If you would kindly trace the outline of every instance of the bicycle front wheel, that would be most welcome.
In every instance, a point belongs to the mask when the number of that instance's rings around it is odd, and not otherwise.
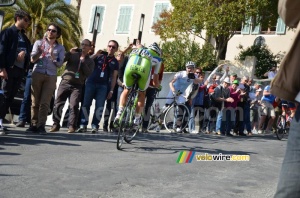
[[[189,120],[190,114],[189,110],[186,105],[180,104],[176,104],[178,105],[173,105],[168,108],[164,117],[164,125],[166,129],[170,132],[181,132],[186,129]]]
[[[286,120],[285,116],[281,115],[279,115],[277,120],[276,123],[276,132],[275,132],[278,139],[278,140],[282,140],[284,136],[284,135],[286,132]]]
[[[124,139],[127,143],[127,137],[126,139],[127,134],[130,129],[131,122],[130,119],[132,111],[133,102],[134,98],[132,94],[130,94],[130,95],[127,102],[122,114],[120,118],[119,125],[118,135],[117,140],[117,149],[120,150],[122,150],[121,149]]]

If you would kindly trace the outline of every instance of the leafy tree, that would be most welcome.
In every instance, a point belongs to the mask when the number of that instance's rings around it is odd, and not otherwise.
[[[6,7],[2,8],[5,13],[5,16],[3,24],[3,28],[6,28],[14,24],[14,14],[16,10],[21,9],[29,13],[32,17],[31,24],[26,33],[29,39],[33,42],[38,39],[41,39],[46,31],[48,24],[52,22],[56,23],[61,27],[62,31],[62,36],[60,37],[60,41],[64,46],[68,50],[73,47],[79,45],[82,33],[82,29],[79,14],[75,7],[67,4],[62,0],[18,0],[15,5],[10,7]]]
[[[251,17],[253,24],[275,24],[278,16],[277,11],[277,6],[278,0],[271,1],[267,0],[202,0],[171,0],[173,10],[169,11],[165,11],[160,15],[161,19],[152,27],[156,34],[160,35],[161,39],[166,40],[170,38],[174,38],[177,39],[184,36],[194,35],[208,42],[213,38],[215,42],[216,58],[221,60],[225,59],[228,41],[233,37],[236,32],[241,30],[243,24]]]
[[[258,59],[257,60],[255,68],[255,76],[257,76],[259,78],[267,78],[263,76],[273,65],[279,63],[281,55],[279,54],[274,55],[268,48],[266,45],[253,45],[245,49],[241,46],[238,47],[242,50],[236,58],[236,59],[241,60],[245,60],[246,56],[254,56]]]
[[[209,44],[204,45],[200,48],[199,44],[194,41],[192,41],[187,38],[184,39],[164,42],[162,45],[163,57],[164,59],[165,71],[179,71],[185,69],[185,63],[188,61],[192,61],[196,63],[197,67],[201,67],[204,70],[212,70],[216,65],[216,61],[213,47]]]

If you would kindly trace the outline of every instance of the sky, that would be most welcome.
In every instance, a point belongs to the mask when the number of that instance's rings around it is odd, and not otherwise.
[[[63,0],[68,4],[70,4],[70,1],[72,0]]]

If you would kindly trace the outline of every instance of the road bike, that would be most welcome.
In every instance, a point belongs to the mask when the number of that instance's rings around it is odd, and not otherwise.
[[[117,144],[117,149],[120,151],[124,140],[126,143],[130,143],[136,135],[141,127],[142,121],[140,125],[137,129],[133,129],[133,122],[135,115],[135,111],[137,106],[138,100],[138,86],[137,82],[140,77],[140,75],[136,74],[132,74],[132,75],[134,79],[134,83],[132,88],[129,94],[127,102],[125,107],[120,117],[118,125],[119,127],[118,131]]]
[[[291,112],[287,104],[282,104],[283,108],[284,106],[285,115],[279,115],[277,120],[276,123],[276,130],[275,132],[278,139],[278,140],[282,140],[284,136],[288,136],[290,125],[291,119],[290,114],[291,116]]]
[[[182,94],[178,91],[175,97],[158,97],[158,93],[157,91],[155,100],[164,99],[170,99],[174,100],[168,105],[163,107],[158,113],[157,108],[156,106],[155,108],[156,102],[157,101],[154,101],[151,107],[150,112],[150,118],[149,125],[147,129],[148,130],[156,129],[157,132],[159,132],[158,127],[161,128],[162,124],[168,132],[173,132],[177,133],[185,131],[189,121],[190,117],[190,112],[188,107],[184,104],[178,103],[177,101],[178,95]]]

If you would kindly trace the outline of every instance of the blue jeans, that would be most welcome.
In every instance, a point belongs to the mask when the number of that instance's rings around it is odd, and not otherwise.
[[[298,106],[293,120],[290,128],[286,151],[281,170],[278,184],[276,193],[274,197],[277,198],[287,197],[289,198],[300,197],[300,157],[300,130],[299,132],[300,126],[300,106]]]
[[[26,81],[24,89],[24,97],[21,104],[19,117],[19,121],[28,122],[30,123],[31,115],[30,117],[31,101],[31,83],[32,79],[31,77],[31,73],[28,73],[26,80]]]
[[[221,126],[223,114],[224,109],[223,109],[219,111],[218,114],[216,124],[216,132],[221,131],[221,128],[222,124]]]
[[[108,85],[105,85],[97,83],[86,83],[85,88],[84,98],[82,106],[81,119],[80,125],[83,126],[87,126],[88,124],[90,112],[90,107],[92,103],[92,102],[94,98],[96,102],[95,105],[95,109],[92,121],[92,128],[99,128],[99,124],[102,116],[104,105],[107,95],[107,93]]]

